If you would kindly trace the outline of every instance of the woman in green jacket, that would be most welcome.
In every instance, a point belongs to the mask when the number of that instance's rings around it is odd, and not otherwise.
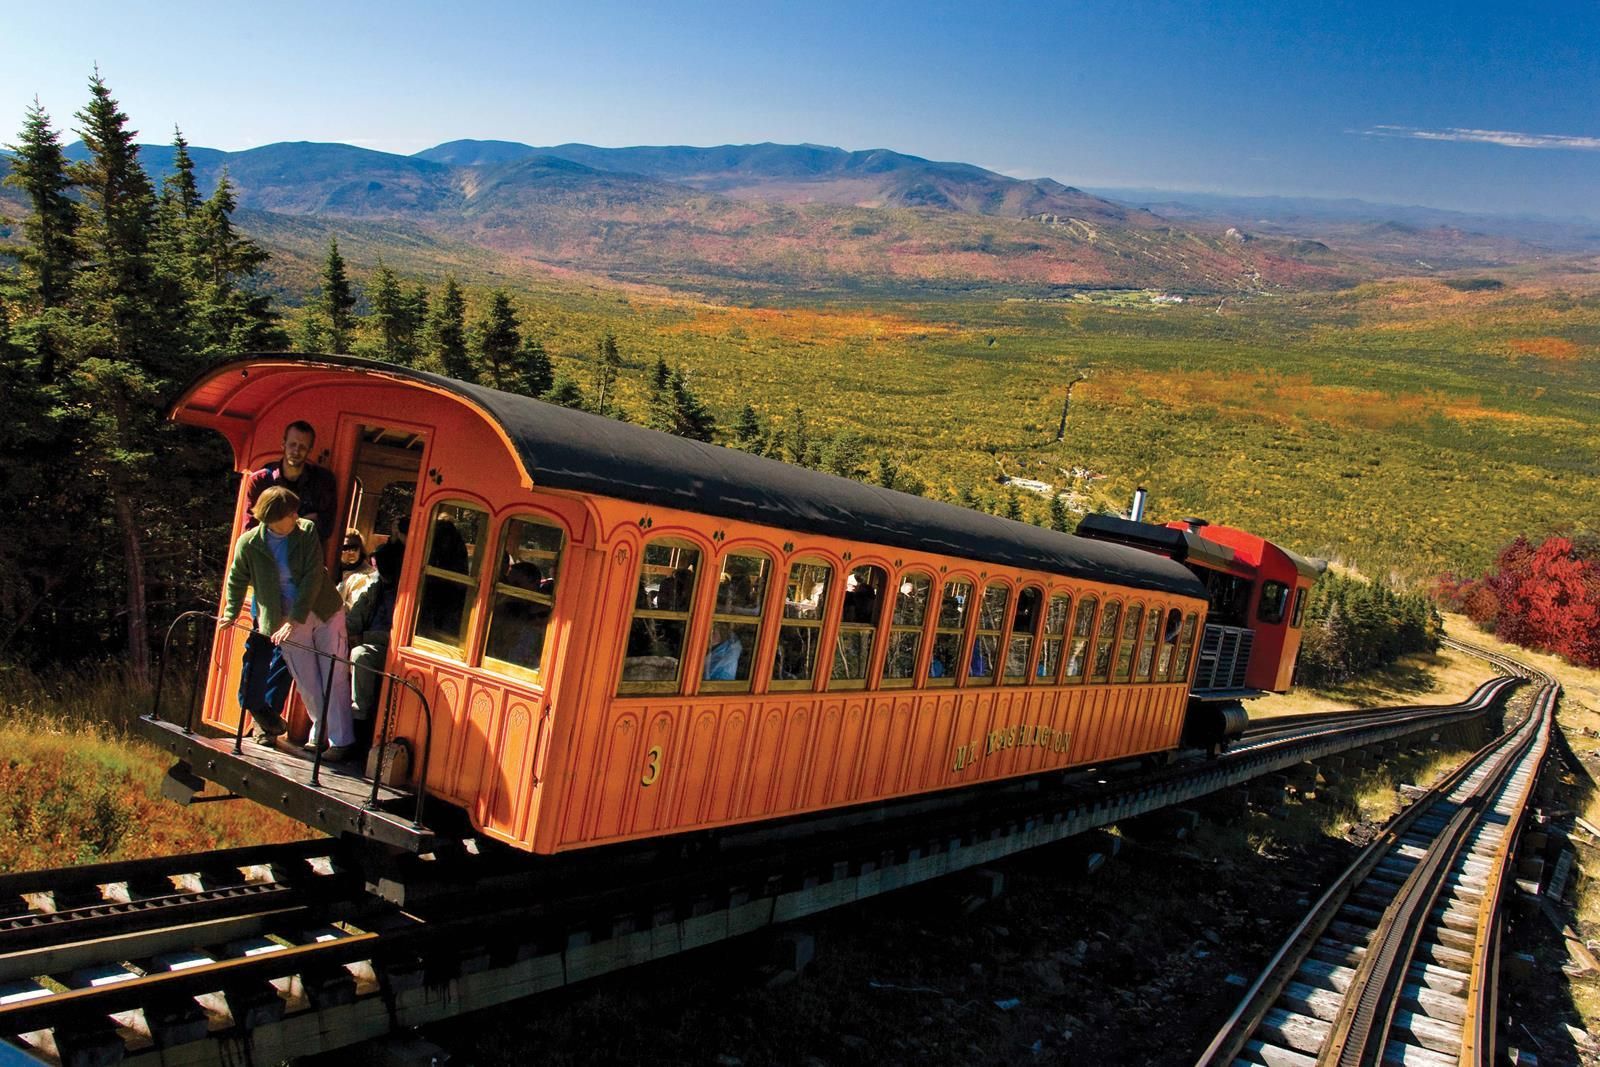
[[[313,723],[308,747],[315,749],[324,737],[330,745],[323,758],[333,762],[345,757],[354,737],[351,713],[347,638],[341,598],[322,561],[321,542],[311,521],[298,518],[299,497],[286,487],[274,486],[262,492],[252,511],[259,524],[239,537],[227,577],[223,619],[234,620],[243,607],[246,590],[253,587],[261,631],[279,646]]]

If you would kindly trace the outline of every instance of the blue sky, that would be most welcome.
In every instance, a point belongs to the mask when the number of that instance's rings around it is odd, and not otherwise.
[[[285,3],[45,4],[0,0],[0,140],[12,140],[35,93],[60,126],[70,127],[95,62],[146,140],[167,140],[175,122],[194,144],[235,150],[280,140],[340,141],[405,153],[461,137],[609,145],[801,142],[896,150],[1087,186],[1142,186],[1251,194],[1339,196],[1477,210],[1600,217],[1600,6],[1590,0],[1554,4],[1170,3],[611,3]]]

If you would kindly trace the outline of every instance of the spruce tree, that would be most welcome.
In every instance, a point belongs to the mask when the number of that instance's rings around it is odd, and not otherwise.
[[[246,288],[270,258],[263,248],[233,226],[232,216],[237,206],[230,179],[224,172],[212,194],[199,208],[190,223],[191,245],[196,269],[195,332],[200,350],[211,355],[286,349],[289,341],[271,307],[270,296]]]
[[[715,429],[715,419],[691,388],[681,368],[675,368],[670,375],[666,388],[671,398],[674,421],[673,433],[687,438],[704,442],[712,442]]]
[[[481,364],[488,373],[489,383],[498,389],[507,390],[512,389],[517,351],[521,348],[522,340],[518,322],[508,294],[503,289],[496,289],[491,294],[489,304],[474,333]]]
[[[182,135],[180,129],[174,126],[174,172],[163,180],[162,199],[173,206],[179,218],[186,222],[192,219],[198,211],[202,201],[198,189],[193,161],[188,152],[188,143]]]
[[[472,364],[466,347],[465,297],[454,276],[446,277],[445,284],[429,325],[430,357],[437,370],[446,376],[469,382],[478,382],[478,376]]]
[[[602,415],[607,415],[613,400],[611,393],[621,368],[621,359],[615,335],[608,331],[596,345],[595,412]]]
[[[427,326],[430,301],[426,284],[418,283],[402,297],[400,323],[401,329],[398,340],[401,363],[414,366],[420,363],[424,349],[424,337]]]
[[[1070,533],[1070,521],[1066,507],[1060,495],[1053,493],[1050,499],[1048,517],[1049,527],[1059,532]]]
[[[663,356],[658,355],[651,377],[646,403],[645,426],[669,433],[675,432],[677,422],[671,389],[671,372]]]
[[[786,456],[791,463],[802,466],[809,466],[812,448],[812,443],[804,410],[798,404],[792,411],[790,428],[785,442]]]
[[[76,209],[68,193],[72,184],[56,130],[52,130],[49,117],[36,97],[28,112],[17,144],[8,146],[12,156],[5,184],[21,189],[31,208],[23,221],[24,244],[18,254],[32,300],[18,301],[20,309],[32,304],[43,312],[63,308],[68,302],[77,261],[75,240]],[[38,317],[35,344],[38,380],[47,385],[55,381],[65,340],[58,336],[64,324],[60,315]]]
[[[315,307],[323,318],[327,329],[326,342],[333,353],[345,353],[349,351],[354,323],[353,312],[356,302],[346,270],[345,262],[339,251],[337,238],[331,238],[320,281],[320,291]]]
[[[407,364],[402,344],[406,335],[408,310],[405,296],[394,274],[381,260],[366,286],[366,293],[369,310],[367,321],[370,327],[371,337],[370,351],[376,358],[393,363]]]
[[[74,278],[72,302],[83,331],[74,374],[74,398],[83,408],[90,467],[100,473],[123,545],[124,606],[131,670],[142,681],[149,673],[144,536],[151,519],[139,506],[145,482],[153,472],[160,433],[162,401],[192,371],[177,317],[184,305],[177,281],[160,271],[150,245],[156,226],[156,200],[151,182],[139,162],[134,132],[97,70],[90,80],[91,100],[77,116],[89,159],[72,167],[71,175],[82,193],[76,233],[78,256],[85,265]]]
[[[746,403],[741,410],[734,428],[734,442],[737,447],[747,451],[759,452],[763,436],[763,430],[758,415],[751,404]]]
[[[582,410],[586,407],[585,399],[579,386],[574,380],[564,374],[556,376],[550,389],[543,397],[547,402],[570,408]]]
[[[517,356],[517,364],[513,390],[524,395],[537,398],[543,396],[550,391],[554,384],[553,367],[543,344],[536,339],[526,338]]]

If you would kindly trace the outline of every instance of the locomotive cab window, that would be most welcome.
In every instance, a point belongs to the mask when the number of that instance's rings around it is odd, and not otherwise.
[[[533,518],[513,518],[507,523],[498,560],[500,569],[493,594],[484,655],[486,667],[537,674],[542,668],[548,626],[552,613],[565,535],[559,527]]]
[[[1115,649],[1118,626],[1121,616],[1121,603],[1113,600],[1108,602],[1102,612],[1096,636],[1093,654],[1093,666],[1089,681],[1098,683],[1108,681],[1112,656]]]
[[[927,574],[911,573],[903,576],[896,592],[886,655],[882,684],[887,687],[903,687],[911,684],[917,665],[932,582]]]
[[[1292,627],[1298,629],[1302,626],[1308,589],[1300,588],[1295,591],[1294,605],[1291,624]]]
[[[864,688],[871,660],[875,635],[882,609],[888,573],[881,567],[863,565],[853,569],[846,575],[841,616],[831,676],[835,689]]]
[[[1135,646],[1140,633],[1144,607],[1136,604],[1128,606],[1124,619],[1116,659],[1116,668],[1112,678],[1112,682],[1126,682],[1130,680]]]
[[[1005,624],[1010,591],[1005,584],[997,582],[988,586],[979,605],[979,613],[968,675],[968,684],[990,684],[994,681],[1000,649],[1001,635]]]
[[[644,546],[620,683],[619,692],[675,692],[679,687],[686,634],[692,610],[700,553],[693,545],[671,540],[658,540]]]
[[[719,578],[703,670],[702,691],[748,691],[751,687],[753,660],[760,631],[760,624],[772,562],[763,555],[734,553],[724,557]]]
[[[1028,679],[1028,670],[1037,628],[1040,621],[1040,610],[1043,600],[1042,591],[1037,587],[1028,587],[1018,595],[1006,659],[1004,679],[1007,684],[1025,684]]]
[[[1277,624],[1283,621],[1288,603],[1289,587],[1283,583],[1274,581],[1266,581],[1262,586],[1257,615],[1260,622],[1271,624]]]
[[[958,675],[967,615],[967,608],[972,602],[973,584],[963,580],[949,580],[943,587],[929,667],[928,681],[930,685],[953,685]]]
[[[464,657],[478,581],[482,550],[488,518],[483,510],[464,503],[441,503],[435,507],[429,529],[422,583],[418,602],[415,631],[419,644],[446,651],[459,658]]]
[[[809,689],[814,684],[832,573],[830,565],[820,561],[799,561],[792,564],[785,590],[785,599],[772,675],[772,688],[777,689]]]
[[[1094,623],[1098,600],[1093,597],[1084,597],[1079,603],[1073,625],[1072,636],[1068,651],[1067,663],[1064,670],[1063,682],[1078,683],[1083,681],[1090,654],[1090,643],[1094,630]]]

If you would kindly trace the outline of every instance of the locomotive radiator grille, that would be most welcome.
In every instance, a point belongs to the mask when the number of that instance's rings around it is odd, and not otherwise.
[[[1247,671],[1255,633],[1247,628],[1207,625],[1204,629],[1193,689],[1197,692],[1241,689],[1245,687]]]

